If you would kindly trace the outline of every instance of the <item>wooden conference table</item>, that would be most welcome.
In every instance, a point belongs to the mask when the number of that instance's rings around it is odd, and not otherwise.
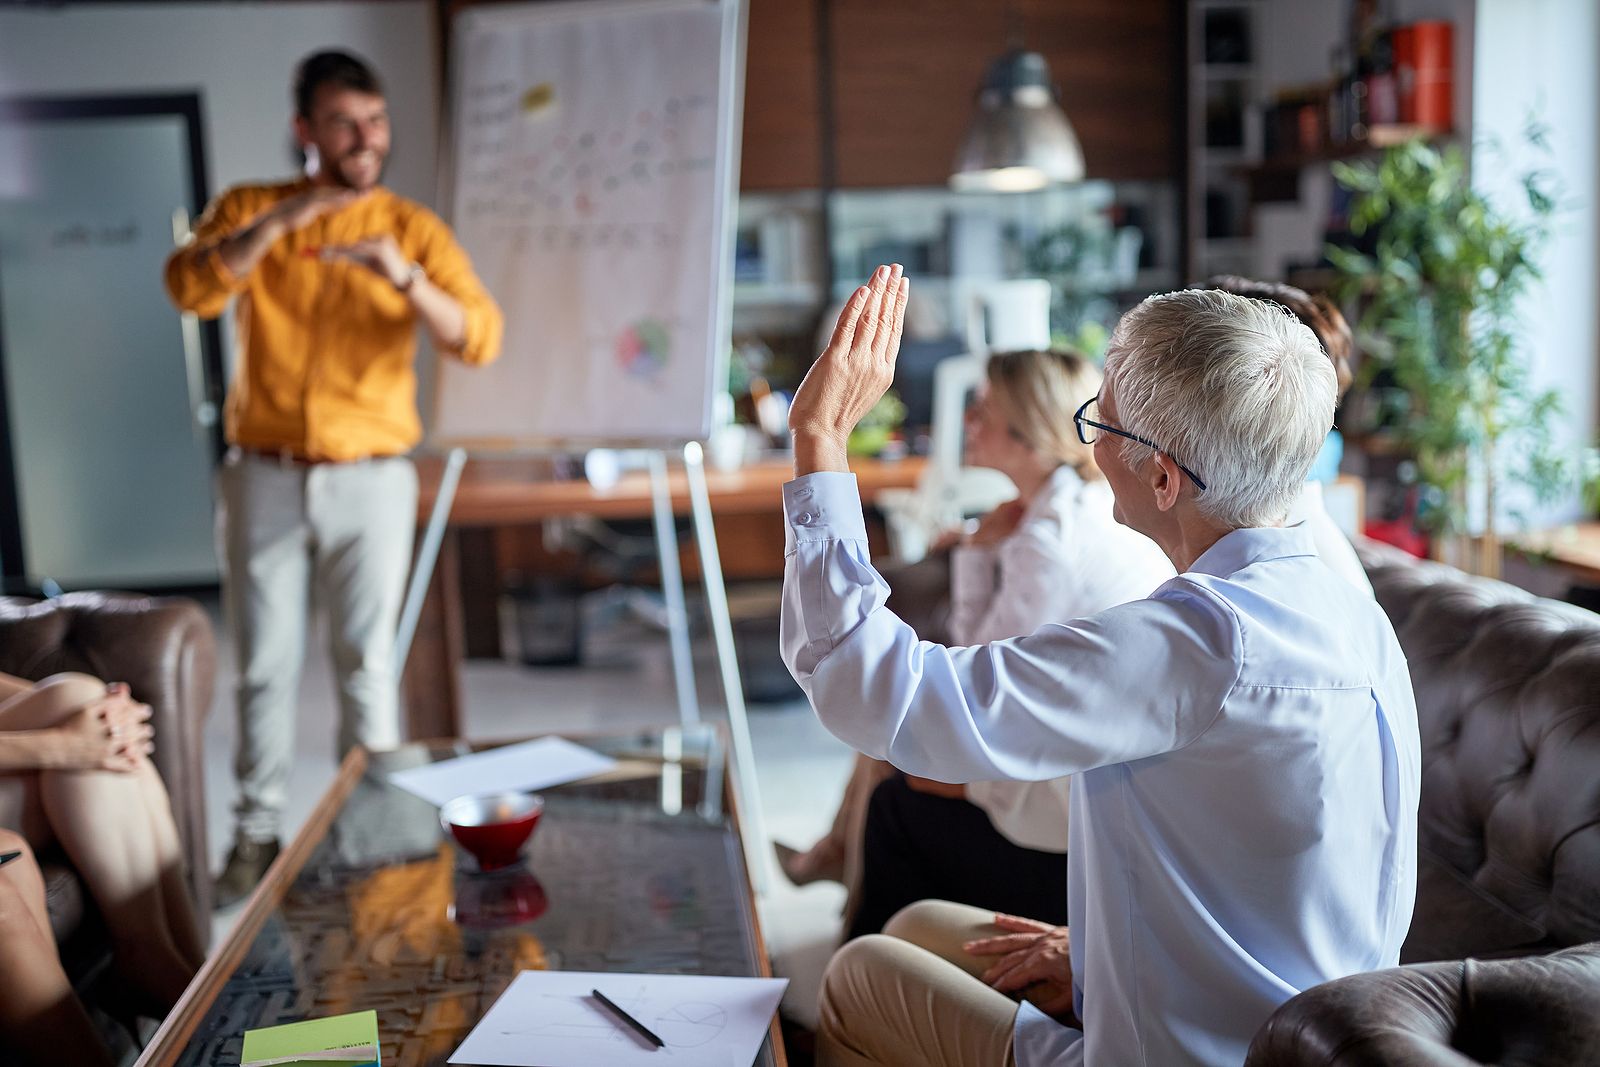
[[[552,480],[548,458],[489,458],[470,460],[464,469],[406,666],[403,685],[409,738],[461,737],[462,711],[460,664],[467,653],[462,588],[464,570],[470,568],[479,585],[497,586],[499,577],[492,532],[503,528],[536,525],[550,519],[583,515],[607,519],[648,519],[651,514],[650,480],[646,472],[628,472],[613,486],[601,491],[582,479]],[[793,476],[790,458],[751,463],[733,471],[706,470],[709,498],[726,571],[732,579],[724,519],[759,518],[756,549],[773,572],[781,572],[782,551],[781,486]],[[923,458],[914,457],[897,461],[853,460],[864,503],[871,504],[884,489],[915,488],[927,464]],[[444,465],[442,456],[417,456],[419,482],[418,529],[426,525],[436,498]],[[687,478],[680,468],[668,473],[673,510],[678,515],[690,514]]]

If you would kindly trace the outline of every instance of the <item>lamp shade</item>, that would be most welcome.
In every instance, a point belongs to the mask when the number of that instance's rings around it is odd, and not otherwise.
[[[977,113],[960,149],[950,183],[955,190],[1017,192],[1040,189],[1050,184],[1080,181],[1086,175],[1080,144],[1056,98],[1046,59],[1037,53],[1013,49],[991,63],[977,97]]]

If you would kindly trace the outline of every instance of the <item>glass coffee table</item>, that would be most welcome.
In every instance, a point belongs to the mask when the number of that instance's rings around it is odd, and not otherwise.
[[[440,1067],[520,970],[536,969],[771,976],[741,848],[720,730],[676,729],[577,740],[620,761],[603,777],[541,791],[547,806],[520,866],[486,875],[441,832],[436,807],[387,783],[387,772],[484,748],[463,742],[420,743],[377,754],[353,751],[304,827],[274,865],[228,934],[139,1059],[140,1067],[238,1067],[244,1030],[374,1008],[378,1014],[384,1067]],[[776,1018],[755,1063],[767,1067],[786,1065]]]

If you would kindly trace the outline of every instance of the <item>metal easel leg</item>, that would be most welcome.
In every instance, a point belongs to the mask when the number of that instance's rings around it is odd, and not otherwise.
[[[688,726],[699,722],[699,711],[690,641],[686,603],[674,517],[672,510],[665,452],[655,451],[650,454],[649,468],[651,484],[653,517],[662,586],[668,620],[669,636],[677,701],[682,725]]]
[[[748,865],[756,893],[764,893],[769,885],[770,853],[757,781],[756,766],[736,656],[728,604],[713,523],[701,444],[692,441],[685,445],[683,452],[703,580],[727,708],[734,760],[730,761],[741,809],[740,821]]]
[[[448,453],[433,507],[419,550],[403,607],[397,631],[393,666],[395,685],[400,684],[427,591],[437,559],[463,468],[467,459],[466,450],[458,447]]]

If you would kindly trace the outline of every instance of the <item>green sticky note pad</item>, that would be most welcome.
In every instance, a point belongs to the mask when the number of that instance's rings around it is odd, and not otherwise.
[[[244,1036],[240,1067],[380,1067],[377,1015],[374,1010],[247,1031]]]

